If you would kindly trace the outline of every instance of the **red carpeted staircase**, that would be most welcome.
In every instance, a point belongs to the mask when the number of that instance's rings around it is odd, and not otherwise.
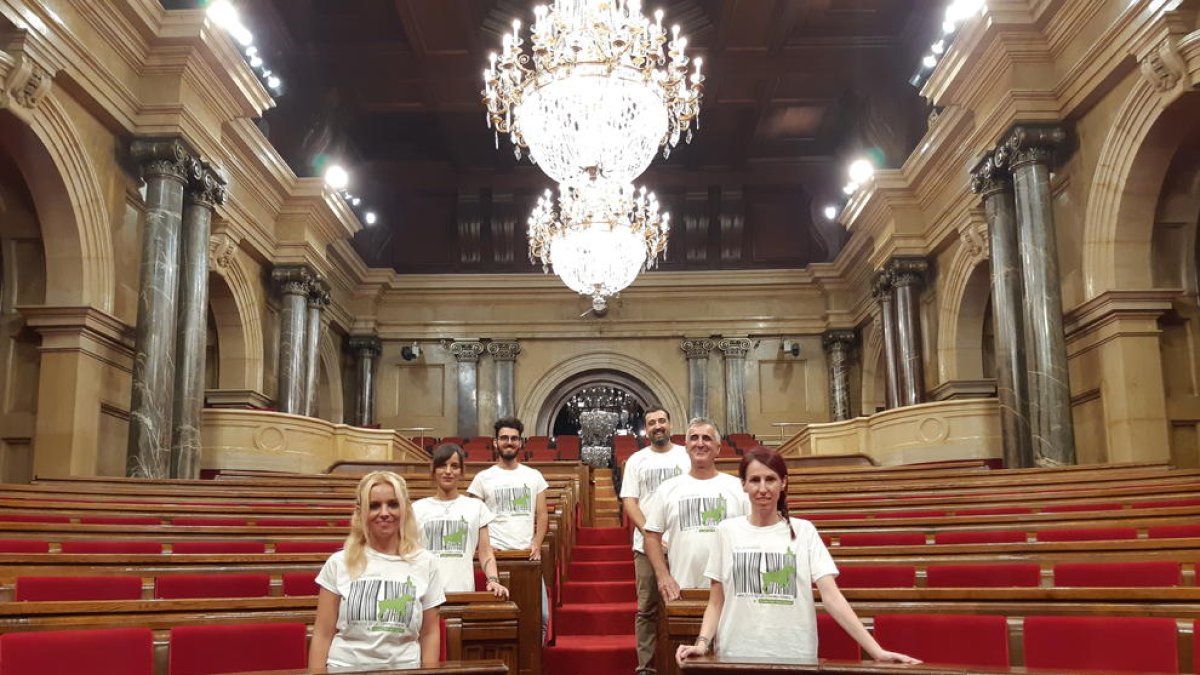
[[[580,528],[569,569],[569,580],[562,588],[562,604],[555,614],[555,644],[544,649],[543,670],[546,675],[581,673],[632,673],[637,665],[635,629],[636,593],[629,531],[623,528]]]

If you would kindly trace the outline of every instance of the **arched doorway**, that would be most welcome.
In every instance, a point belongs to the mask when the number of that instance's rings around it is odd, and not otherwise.
[[[579,433],[578,413],[580,404],[589,399],[593,400],[596,406],[624,411],[624,418],[617,432],[640,436],[644,427],[643,414],[647,407],[655,404],[657,400],[650,388],[639,379],[623,372],[607,369],[596,369],[579,373],[561,383],[551,391],[538,415],[537,431],[549,435],[569,434],[574,435]],[[607,395],[611,403],[602,400]]]

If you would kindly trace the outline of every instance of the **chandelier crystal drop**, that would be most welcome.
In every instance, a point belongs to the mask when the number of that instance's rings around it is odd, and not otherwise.
[[[647,168],[660,147],[665,157],[682,139],[690,142],[693,123],[697,124],[704,79],[698,57],[689,76],[689,59],[684,53],[687,41],[674,26],[669,37],[662,25],[662,10],[656,11],[653,22],[642,13],[641,0],[556,0],[551,7],[537,6],[527,50],[519,19],[513,22],[513,33],[504,35],[501,53],[492,55],[484,76],[483,102],[487,108],[487,122],[497,133],[509,136],[519,159],[523,147],[548,176],[561,184],[578,184],[597,177],[623,184],[632,182]]]
[[[570,289],[592,298],[593,310],[603,312],[607,306],[607,300],[633,282],[642,270],[653,267],[666,249],[670,215],[661,211],[656,197],[644,188],[635,191],[632,185],[593,182],[579,187],[561,186],[556,208],[553,192],[548,190],[539,200],[529,220],[530,259],[543,265],[544,272],[553,270]]]

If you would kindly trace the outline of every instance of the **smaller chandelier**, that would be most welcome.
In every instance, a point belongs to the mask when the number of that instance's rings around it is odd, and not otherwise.
[[[658,9],[653,22],[642,13],[641,0],[556,0],[551,7],[537,6],[530,37],[531,47],[526,52],[519,19],[513,22],[513,33],[504,35],[501,53],[492,55],[484,74],[483,101],[487,109],[487,124],[499,134],[509,135],[519,160],[522,146],[547,175],[560,184],[578,182],[597,175],[617,183],[630,183],[646,170],[660,147],[665,158],[681,139],[691,140],[693,119],[697,125],[704,80],[700,58],[694,59],[694,71],[688,75],[687,40],[674,25],[669,41],[662,24],[663,12]]]
[[[551,191],[547,190],[539,200],[529,220],[530,261],[542,263],[544,272],[554,271],[570,289],[592,298],[593,310],[604,312],[608,299],[631,284],[641,271],[655,266],[659,257],[666,249],[669,230],[669,213],[660,211],[658,199],[643,187],[635,192],[633,186],[593,182],[580,187],[561,185],[557,208]]]

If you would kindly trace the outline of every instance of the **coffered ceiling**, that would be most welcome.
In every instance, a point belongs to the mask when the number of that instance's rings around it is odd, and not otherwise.
[[[551,184],[535,167],[515,159],[507,139],[495,144],[480,103],[481,71],[515,17],[529,23],[534,2],[527,0],[243,0],[237,4],[267,63],[284,79],[285,92],[261,126],[300,175],[317,175],[321,158],[333,158],[351,170],[354,190],[380,215],[380,222],[357,236],[354,244],[369,264],[393,267],[401,272],[531,271],[524,239],[525,221],[536,195]],[[940,26],[944,0],[646,0],[647,8],[664,7],[667,24],[680,23],[692,56],[703,55],[708,78],[699,130],[693,143],[656,162],[642,179],[672,212],[672,234],[665,269],[701,269],[801,266],[832,257],[845,235],[821,216],[822,207],[840,199],[847,161],[868,151],[887,166],[899,166],[923,132],[927,110],[908,80]]]

